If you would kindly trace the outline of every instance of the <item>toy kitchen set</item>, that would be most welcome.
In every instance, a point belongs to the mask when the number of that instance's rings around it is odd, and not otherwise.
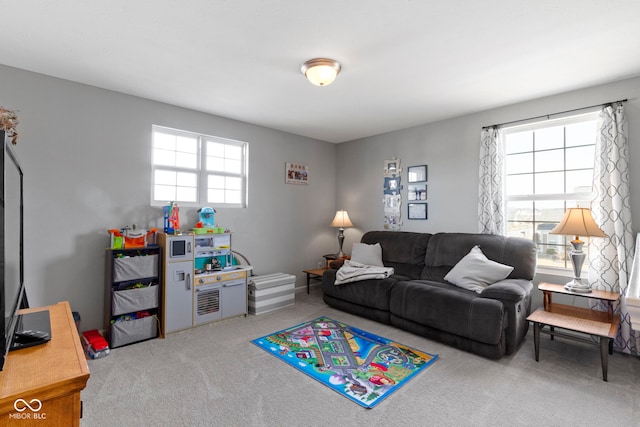
[[[174,332],[217,320],[235,316],[248,314],[247,279],[251,266],[238,266],[232,252],[231,233],[213,224],[214,212],[212,208],[202,208],[199,212],[199,221],[192,234],[180,234],[160,233],[157,240],[163,251],[163,295],[164,307],[161,325],[164,333]]]

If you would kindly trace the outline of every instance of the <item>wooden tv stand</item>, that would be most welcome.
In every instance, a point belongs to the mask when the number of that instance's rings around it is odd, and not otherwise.
[[[61,302],[50,306],[21,310],[21,314],[49,309],[51,326],[51,341],[45,344],[9,352],[4,368],[0,373],[0,426],[79,426],[82,412],[80,393],[85,387],[90,375],[86,359],[68,302]]]

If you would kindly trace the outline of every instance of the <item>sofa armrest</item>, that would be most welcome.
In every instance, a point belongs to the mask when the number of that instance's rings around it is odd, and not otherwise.
[[[505,279],[489,286],[480,293],[480,297],[501,301],[507,314],[507,324],[505,330],[505,354],[512,354],[516,349],[526,334],[530,323],[526,319],[531,311],[531,294],[533,289],[533,285],[531,281],[523,279]]]
[[[507,279],[491,284],[480,292],[480,297],[487,298],[497,299],[502,301],[517,302],[521,300],[528,295],[530,295],[533,288],[531,281],[523,279]]]

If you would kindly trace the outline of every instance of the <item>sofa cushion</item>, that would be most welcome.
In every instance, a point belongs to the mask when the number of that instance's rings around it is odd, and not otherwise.
[[[382,259],[385,266],[394,268],[396,275],[405,276],[412,279],[419,279],[424,265],[425,255],[431,234],[423,233],[391,231],[371,231],[364,234],[361,239],[361,243],[370,244],[380,243],[382,250]]]
[[[373,245],[362,243],[354,243],[352,249],[351,257],[351,261],[362,264],[366,265],[382,267],[384,266],[382,259],[382,249],[379,243],[373,244]]]
[[[504,279],[511,273],[513,267],[498,263],[490,260],[486,257],[478,246],[474,246],[468,254],[464,257],[445,275],[444,279],[449,282],[459,287],[479,293],[485,288],[491,284]]]
[[[393,276],[383,279],[373,279],[335,285],[335,279],[337,270],[328,270],[323,273],[322,285],[323,293],[328,296],[332,297],[361,306],[372,308],[379,310],[388,311],[389,307],[390,292],[392,288],[398,280],[406,280],[406,277],[401,277]]]
[[[504,328],[506,328],[506,315],[503,305],[500,301],[480,297],[474,292],[469,291],[444,283],[415,280],[398,282],[391,290],[390,312],[394,315],[422,325],[462,337],[489,344],[498,344],[502,338]]]
[[[536,245],[532,240],[516,237],[509,237],[486,234],[454,233],[438,233],[431,236],[428,245],[424,262],[424,270],[420,278],[425,279],[432,274],[431,268],[451,268],[475,246],[479,246],[486,257],[496,262],[514,267],[508,278],[532,280],[535,274],[536,262]]]

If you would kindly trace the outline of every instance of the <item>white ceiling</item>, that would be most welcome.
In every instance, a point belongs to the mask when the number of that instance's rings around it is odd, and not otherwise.
[[[1,0],[3,20],[0,30],[0,63],[28,70],[332,142],[341,142],[571,90],[640,75],[640,1],[636,0],[359,0],[193,0],[182,2],[166,0],[115,0],[100,2],[81,0]],[[315,57],[330,57],[342,63],[342,72],[330,87],[316,87],[307,82],[300,72],[301,63]]]

